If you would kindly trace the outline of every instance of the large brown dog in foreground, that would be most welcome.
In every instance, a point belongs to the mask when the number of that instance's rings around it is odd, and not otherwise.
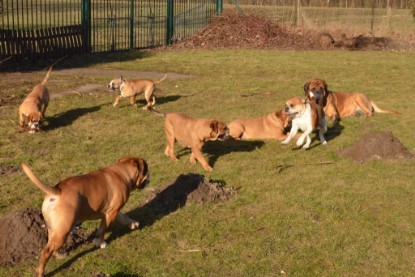
[[[179,113],[162,113],[151,108],[149,110],[159,115],[165,117],[165,122],[164,124],[167,142],[164,154],[169,157],[174,161],[178,160],[174,153],[174,144],[176,140],[182,145],[191,149],[190,162],[194,164],[198,161],[206,171],[212,172],[213,170],[204,158],[201,152],[201,148],[206,141],[225,140],[229,137],[229,129],[223,122],[216,119],[195,119]]]
[[[144,93],[147,104],[143,109],[147,109],[155,105],[156,101],[155,88],[155,84],[159,84],[167,78],[167,73],[162,78],[158,80],[144,79],[132,79],[126,80],[121,76],[120,78],[112,80],[108,85],[107,88],[111,90],[119,89],[121,94],[117,96],[113,105],[115,107],[117,106],[121,98],[130,98],[130,102],[132,106],[137,106],[135,101],[135,97],[140,94]]]
[[[229,136],[237,140],[242,139],[242,140],[249,139],[272,139],[283,140],[288,136],[284,131],[290,122],[284,111],[279,110],[264,116],[255,118],[242,118],[236,119],[226,125],[229,129]]]
[[[309,82],[305,83],[304,88],[306,99],[314,99],[319,104],[323,106],[325,114],[331,121],[338,120],[343,117],[356,115],[362,112],[367,117],[371,116],[373,112],[393,114],[399,114],[399,112],[381,109],[365,95],[361,93],[355,93],[333,92],[329,90],[326,81],[319,79],[314,79]]]
[[[140,158],[132,157],[120,158],[115,164],[100,170],[83,175],[68,178],[60,182],[54,187],[48,186],[39,180],[25,163],[22,164],[23,169],[31,181],[46,194],[42,207],[42,211],[48,230],[48,242],[41,252],[40,261],[39,265],[36,271],[38,276],[43,276],[45,265],[52,254],[56,254],[59,249],[64,243],[68,235],[75,226],[86,220],[90,220],[101,219],[101,223],[97,233],[97,237],[95,243],[97,247],[105,248],[104,234],[108,226],[115,220],[135,230],[140,224],[120,212],[121,208],[125,205],[129,197],[131,191],[136,188],[143,188],[150,180],[150,175],[146,161]]]
[[[24,127],[25,123],[25,116],[27,119],[27,124],[29,128],[32,133],[39,130],[40,121],[44,118],[47,107],[50,99],[49,92],[46,86],[48,80],[51,74],[53,66],[51,66],[44,79],[40,84],[36,85],[30,93],[26,97],[22,103],[19,107],[19,125]]]

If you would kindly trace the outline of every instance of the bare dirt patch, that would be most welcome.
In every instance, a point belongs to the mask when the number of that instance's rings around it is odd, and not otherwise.
[[[17,166],[0,165],[0,175],[12,174],[13,173],[21,172],[21,168]]]
[[[406,149],[401,143],[392,133],[387,131],[382,132],[368,133],[363,136],[358,140],[349,148],[339,152],[340,155],[347,157],[357,162],[366,162],[372,160],[391,160],[410,159],[414,159],[415,155]]]
[[[36,208],[29,208],[24,210],[11,213],[0,219],[0,265],[15,265],[25,260],[38,258],[41,251],[46,244],[48,239],[47,229],[40,209]],[[77,232],[78,234],[69,236],[63,248],[63,251],[68,251],[88,241],[88,237],[84,229],[80,228]]]
[[[236,48],[246,49],[253,48],[271,48],[293,50],[311,50],[315,49],[322,50],[341,48],[353,50],[363,50],[367,49],[376,50],[386,50],[407,51],[415,48],[414,45],[384,37],[373,37],[362,35],[348,37],[343,33],[336,31],[332,33],[324,32],[297,27],[291,27],[273,22],[272,20],[265,17],[252,14],[244,14],[233,11],[225,11],[222,15],[213,19],[210,24],[203,28],[191,37],[179,40],[171,48],[192,48],[213,49]]]
[[[178,207],[184,206],[187,201],[192,201],[197,203],[214,202],[228,200],[236,194],[236,190],[225,188],[223,186],[223,182],[208,180],[202,175],[192,174],[183,175],[182,173],[174,182],[153,190],[145,199],[145,204],[157,210],[173,210]]]

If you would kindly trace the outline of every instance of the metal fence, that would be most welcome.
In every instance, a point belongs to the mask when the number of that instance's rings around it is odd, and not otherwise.
[[[210,19],[222,10],[222,0],[216,0],[0,0],[0,59],[5,57],[12,56],[16,59],[35,59],[41,57],[56,57],[68,54],[91,52],[101,52],[147,48],[169,44],[181,38],[189,36],[207,24]]]

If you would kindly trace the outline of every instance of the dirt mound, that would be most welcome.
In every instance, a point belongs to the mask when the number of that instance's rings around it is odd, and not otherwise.
[[[360,162],[366,162],[370,160],[379,160],[410,159],[414,159],[415,155],[407,150],[400,142],[391,132],[384,131],[384,132],[369,133],[361,137],[354,145],[347,149],[340,151],[340,155],[350,158],[355,161]]]
[[[287,27],[276,23],[271,20],[251,14],[243,14],[232,11],[225,11],[222,15],[212,19],[211,23],[192,36],[181,40],[174,44],[172,48],[203,48],[210,49],[233,48],[269,48],[292,49],[323,49],[324,47],[320,44],[317,33],[311,32],[304,32],[300,29]]]
[[[145,203],[154,209],[161,210],[173,210],[178,207],[184,206],[187,201],[193,201],[198,203],[222,201],[230,199],[236,192],[236,190],[224,188],[222,182],[206,180],[203,175],[193,174],[188,174],[186,175],[181,175],[172,183],[152,191],[145,199]]]
[[[24,260],[38,258],[41,250],[46,244],[48,239],[47,230],[41,211],[37,208],[29,208],[22,211],[14,212],[7,215],[0,219],[0,265],[14,265]],[[63,251],[68,251],[87,241],[86,231],[80,229],[77,236],[70,235],[67,240],[63,248]]]
[[[212,19],[208,25],[190,37],[176,40],[171,48],[191,48],[214,49],[235,48],[250,49],[254,48],[265,49],[308,50],[324,50],[341,48],[352,50],[406,50],[411,51],[415,46],[411,44],[385,37],[374,37],[361,35],[348,37],[343,33],[336,31],[332,33],[278,24],[271,19],[259,15],[244,13],[240,13],[231,10],[227,10],[221,15]]]

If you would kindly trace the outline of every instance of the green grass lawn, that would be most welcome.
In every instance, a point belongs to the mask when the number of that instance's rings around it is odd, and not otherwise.
[[[226,122],[238,117],[256,117],[282,108],[288,98],[303,94],[303,83],[314,77],[325,79],[332,90],[364,92],[382,108],[401,111],[401,116],[378,114],[370,118],[347,118],[340,123],[343,127],[340,133],[328,131],[328,145],[324,146],[314,141],[310,150],[294,150],[294,142],[284,147],[277,141],[214,142],[206,144],[203,153],[215,170],[207,174],[199,164],[189,164],[189,152],[181,152],[180,161],[175,164],[163,154],[165,145],[163,119],[139,108],[131,108],[127,100],[121,101],[118,109],[111,106],[116,94],[106,93],[104,86],[109,80],[104,77],[51,75],[51,94],[73,82],[79,83],[103,83],[103,90],[81,95],[71,94],[52,99],[44,126],[47,131],[33,135],[17,132],[17,107],[0,106],[0,164],[18,166],[23,162],[28,163],[40,179],[51,185],[67,177],[92,171],[114,163],[120,157],[132,154],[147,159],[152,179],[148,187],[131,195],[124,211],[143,223],[144,227],[137,231],[127,233],[122,226],[113,226],[105,237],[112,237],[108,248],[92,251],[92,244],[81,246],[64,260],[50,259],[45,272],[54,272],[56,276],[91,276],[98,272],[121,276],[415,276],[415,210],[414,161],[373,161],[366,163],[355,163],[338,155],[339,150],[349,147],[365,133],[379,131],[390,131],[412,152],[415,148],[414,134],[415,112],[413,107],[415,60],[414,53],[319,51],[298,52],[267,50],[132,52],[82,58],[90,67],[177,73],[192,76],[186,79],[166,81],[159,85],[163,92],[158,95],[159,104],[155,107],[164,112],[181,112],[196,118],[216,117]],[[142,201],[150,190],[174,181],[179,174],[201,173],[209,179],[224,181],[227,188],[237,188],[237,196],[227,202],[200,204],[189,203],[169,214],[155,220],[155,211],[142,207]],[[27,207],[41,207],[43,193],[31,183],[23,172],[0,175],[0,216]],[[34,259],[16,266],[0,268],[0,276],[32,276],[38,261]],[[3,93],[25,94],[37,83],[23,82],[20,86],[7,85]],[[72,66],[75,62],[68,58],[56,67]],[[82,225],[92,231],[99,223],[95,221]],[[139,104],[143,105],[143,96],[138,96]],[[176,144],[176,153],[183,148]],[[43,70],[39,75],[39,81],[44,75]],[[62,77],[66,82],[55,82]]]

